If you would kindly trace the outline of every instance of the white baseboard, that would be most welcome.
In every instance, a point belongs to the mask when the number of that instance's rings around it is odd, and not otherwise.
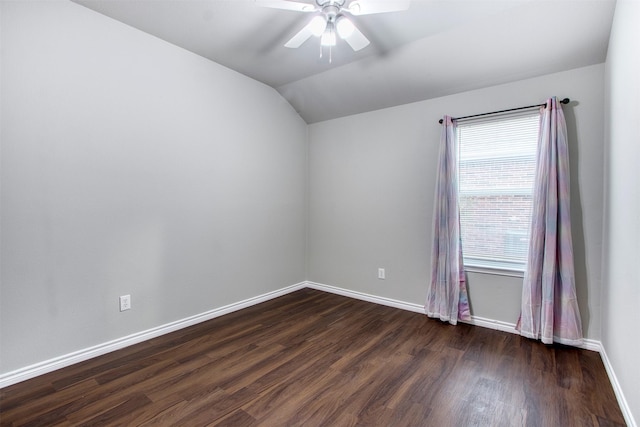
[[[516,328],[516,324],[497,320],[489,319],[477,316],[471,316],[471,321],[462,321],[462,322],[478,326],[496,330],[515,334],[519,334]],[[581,344],[572,345],[575,347],[592,351],[600,352],[601,346],[600,341],[584,338]]]
[[[236,311],[267,301],[304,288],[309,288],[409,311],[424,314],[424,306],[417,304],[373,295],[309,281],[305,281],[275,291],[234,303],[157,327],[48,360],[0,375],[0,388],[8,386],[77,363],[175,331]],[[600,353],[607,373],[628,426],[637,427],[612,366],[600,341],[585,338],[583,345],[577,347]],[[464,323],[482,327],[517,334],[515,324],[476,316],[472,316],[471,320]]]
[[[481,327],[500,331],[514,334],[518,334],[518,332],[515,328],[516,324],[507,322],[472,315],[470,320],[461,320],[461,322]]]
[[[143,331],[71,353],[22,368],[0,375],[0,388],[8,386],[41,375],[102,355],[172,332],[233,312],[258,304],[283,295],[305,288],[306,283],[302,282],[297,284],[231,304]]]
[[[423,305],[416,304],[359,292],[333,286],[307,281],[309,282],[305,282],[307,287],[357,299],[405,310],[424,314],[425,310]],[[511,333],[518,334],[515,328],[516,324],[477,316],[471,316],[471,320],[461,322],[490,329]],[[600,351],[601,345],[599,341],[588,339],[584,339],[582,345],[577,345],[576,347],[594,351]]]
[[[628,427],[637,427],[637,425],[626,399],[623,393],[610,361],[605,350],[604,346],[600,346],[600,355],[611,383],[618,402],[626,423]]]
[[[410,303],[388,298],[376,296],[333,286],[308,281],[306,282],[306,287],[339,295],[361,300],[387,306],[424,314],[424,307],[418,304]]]
[[[387,298],[349,290],[342,288],[311,282],[306,282],[307,287],[340,295],[392,307],[425,314],[424,307],[418,304],[405,302]],[[626,422],[629,427],[637,427],[630,410],[605,351],[600,341],[591,339],[584,339],[582,345],[576,345],[576,347],[600,353],[602,359],[622,412]],[[471,320],[463,322],[468,324],[510,333],[518,334],[515,328],[516,324],[507,322],[475,316],[471,316]]]

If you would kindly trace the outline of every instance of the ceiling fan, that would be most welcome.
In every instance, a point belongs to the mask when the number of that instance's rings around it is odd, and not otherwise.
[[[321,46],[327,46],[331,47],[336,45],[336,34],[348,43],[354,51],[359,51],[370,44],[369,40],[356,27],[347,15],[356,16],[405,10],[409,8],[410,0],[314,0],[314,4],[285,0],[255,0],[258,5],[267,7],[302,12],[315,13],[314,17],[296,34],[284,45],[289,48],[298,48],[312,36],[321,37]]]

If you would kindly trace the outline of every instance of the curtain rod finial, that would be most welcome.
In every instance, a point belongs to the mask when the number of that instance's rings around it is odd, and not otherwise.
[[[560,101],[563,104],[567,104],[571,101],[570,100],[569,98],[565,98]]]

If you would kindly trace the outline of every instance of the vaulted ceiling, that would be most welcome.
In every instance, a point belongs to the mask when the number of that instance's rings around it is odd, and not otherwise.
[[[284,44],[308,22],[310,15],[298,12],[261,7],[253,0],[74,0],[75,2],[230,68],[273,87],[286,98],[306,122],[310,123],[383,108],[604,62],[615,5],[615,0],[413,0],[407,11],[354,17],[354,22],[372,43],[356,53],[342,40],[332,50],[330,64],[327,49],[320,58],[320,42],[314,36],[297,49],[284,48]],[[312,4],[315,0],[296,0]]]

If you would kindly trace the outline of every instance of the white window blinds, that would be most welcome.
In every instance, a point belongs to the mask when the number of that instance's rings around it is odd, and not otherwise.
[[[459,186],[461,231],[465,266],[518,271],[524,271],[526,265],[536,164],[536,151],[539,127],[539,111],[535,110],[458,122],[457,135],[459,145]]]

